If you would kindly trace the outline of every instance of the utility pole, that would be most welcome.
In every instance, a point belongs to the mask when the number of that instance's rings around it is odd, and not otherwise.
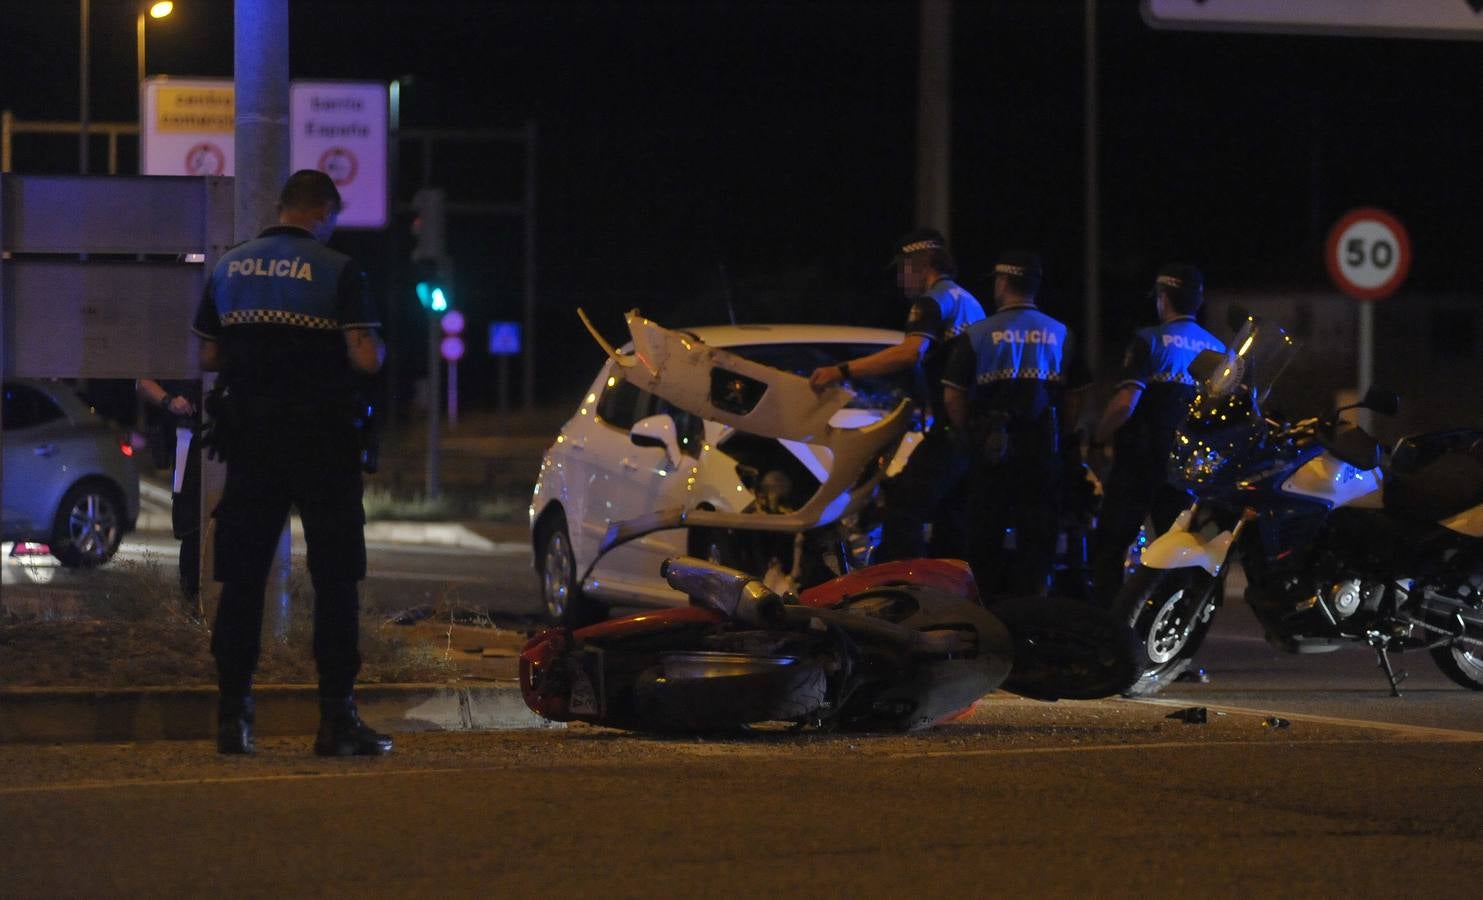
[[[234,239],[240,242],[255,237],[260,230],[276,220],[277,197],[289,165],[289,110],[288,19],[287,0],[235,0],[234,61],[235,95],[235,202]],[[287,636],[290,603],[291,531],[286,521],[268,584],[278,612],[274,633],[281,639]]]
[[[1099,116],[1096,0],[1085,0],[1084,38],[1085,46],[1084,77],[1084,160],[1085,164],[1084,197],[1085,328],[1084,351],[1089,369],[1098,372],[1102,340],[1102,307],[1100,291],[1100,208],[1098,116]]]
[[[952,0],[920,0],[919,73],[918,96],[916,196],[916,225],[935,227],[947,235],[951,228],[950,178],[951,172],[951,78]]]

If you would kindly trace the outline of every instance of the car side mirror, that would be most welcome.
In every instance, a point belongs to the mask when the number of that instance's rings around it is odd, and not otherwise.
[[[657,447],[665,450],[669,465],[673,466],[678,464],[680,453],[674,419],[669,414],[655,414],[639,420],[630,429],[630,440],[635,446],[646,447]]]
[[[1399,408],[1399,398],[1396,392],[1386,389],[1372,386],[1367,391],[1360,405],[1383,415],[1392,417],[1398,414]]]

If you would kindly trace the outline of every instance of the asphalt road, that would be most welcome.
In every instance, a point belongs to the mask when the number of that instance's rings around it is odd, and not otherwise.
[[[267,740],[255,759],[221,759],[203,742],[0,748],[5,783],[0,788],[0,867],[8,896],[499,896],[1336,896],[1472,896],[1483,857],[1483,735],[1299,721],[1274,729],[1256,715],[1231,713],[1197,726],[1169,720],[1163,707],[1119,701],[1046,704],[998,696],[983,703],[970,719],[918,735],[801,735],[773,732],[726,740],[643,737],[581,726],[543,732],[402,734],[395,754],[380,760],[325,761],[307,755],[307,738]]]
[[[1365,648],[1299,658],[1270,649],[1241,603],[1223,608],[1201,655],[1209,684],[1177,684],[1153,702],[1107,701],[1046,704],[995,694],[966,719],[920,735],[802,735],[768,731],[734,739],[658,738],[580,726],[540,732],[406,734],[386,760],[323,761],[311,756],[304,738],[267,739],[255,759],[223,759],[200,741],[120,745],[0,746],[0,892],[7,896],[181,896],[412,895],[715,896],[769,892],[801,896],[975,895],[1154,896],[1472,895],[1483,849],[1483,695],[1452,686],[1425,658],[1398,658],[1413,674],[1395,699]],[[527,549],[513,541],[485,551],[373,546],[367,606],[387,611],[442,600],[493,609],[504,622],[533,621],[538,608]],[[148,535],[125,549],[149,565],[174,566],[169,538]],[[55,572],[49,592],[86,589],[76,573]],[[1189,705],[1207,707],[1203,726],[1167,717]]]

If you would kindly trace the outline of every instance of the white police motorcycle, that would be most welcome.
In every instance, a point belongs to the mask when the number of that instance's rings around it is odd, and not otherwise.
[[[1446,677],[1465,687],[1483,691],[1483,429],[1456,429],[1411,436],[1400,441],[1382,466],[1383,447],[1370,435],[1339,416],[1347,409],[1364,408],[1394,416],[1399,403],[1394,393],[1372,389],[1361,403],[1324,417],[1291,422],[1264,417],[1262,405],[1296,347],[1274,322],[1248,317],[1227,354],[1205,351],[1191,368],[1203,385],[1177,435],[1170,461],[1172,479],[1197,499],[1167,532],[1150,542],[1115,600],[1114,610],[1132,625],[1142,645],[1142,674],[1126,695],[1145,696],[1158,692],[1188,668],[1224,598],[1224,583],[1231,561],[1239,560],[1248,582],[1245,597],[1273,645],[1293,653],[1321,652],[1359,641],[1372,647],[1396,697],[1404,675],[1392,667],[1390,652],[1427,650]]]

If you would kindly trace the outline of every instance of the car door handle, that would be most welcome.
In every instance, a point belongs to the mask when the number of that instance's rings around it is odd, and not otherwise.
[[[620,460],[620,466],[627,471],[637,471],[640,467],[638,463],[631,457],[626,457]]]
[[[56,454],[58,447],[54,444],[46,444],[36,446],[33,451],[36,456],[43,457],[50,457]]]

